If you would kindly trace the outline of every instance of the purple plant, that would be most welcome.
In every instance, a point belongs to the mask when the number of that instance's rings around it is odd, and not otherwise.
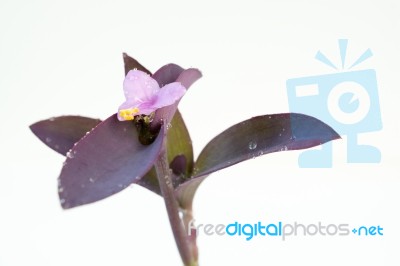
[[[198,256],[195,231],[189,237],[186,233],[189,221],[192,220],[192,202],[197,189],[204,179],[214,172],[252,158],[273,152],[304,149],[322,144],[340,137],[332,128],[315,118],[303,114],[289,113],[258,116],[241,122],[227,129],[209,142],[194,162],[190,135],[177,108],[180,99],[194,82],[202,76],[198,69],[184,69],[174,64],[165,65],[157,71],[153,75],[136,60],[124,54],[125,74],[124,89],[126,100],[120,107],[118,113],[112,115],[104,121],[78,116],[60,116],[41,121],[29,126],[33,133],[50,148],[67,157],[60,174],[58,190],[61,206],[67,209],[98,201],[114,194],[133,184],[138,184],[163,197],[176,243],[184,265],[198,265]],[[181,209],[184,216],[178,216]]]

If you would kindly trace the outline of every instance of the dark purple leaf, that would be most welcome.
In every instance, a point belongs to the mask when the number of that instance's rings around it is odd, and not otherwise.
[[[176,81],[181,83],[186,89],[189,89],[193,84],[195,82],[202,77],[202,76],[201,72],[197,69],[191,68],[184,70],[179,76]]]
[[[110,196],[122,190],[140,178],[149,171],[157,158],[162,145],[164,132],[164,127],[162,126],[159,136],[151,145],[143,146],[138,140],[138,133],[133,123],[129,122],[119,122],[116,115],[113,115],[101,123],[77,143],[67,155],[67,159],[61,172],[59,179],[59,194],[62,207],[66,209],[94,202]]]
[[[101,122],[101,120],[78,116],[60,116],[41,121],[31,125],[30,128],[33,133],[44,143],[49,147],[59,153],[65,155],[73,146],[77,142],[88,132],[96,126]]]
[[[125,53],[123,53],[124,66],[125,74],[126,75],[129,71],[133,69],[137,69],[144,72],[148,73],[150,76],[151,74],[152,73],[143,66],[136,60],[131,57]]]
[[[155,113],[155,116],[152,123],[153,127],[158,127],[158,125],[162,122],[166,124],[168,124],[171,120],[176,112],[179,102],[178,100],[175,104],[158,109]],[[180,82],[186,89],[189,89],[192,84],[199,79],[202,75],[200,71],[196,69],[186,69],[180,74],[176,80],[176,82]]]
[[[318,119],[302,114],[291,113],[289,114],[278,114],[255,117],[235,125],[229,128],[217,136],[209,142],[200,154],[195,164],[193,178],[184,183],[178,188],[177,192],[182,205],[186,205],[191,204],[194,194],[198,186],[205,177],[214,172],[252,158],[273,152],[304,149],[319,145],[332,140],[340,138],[340,136],[330,127]]]
[[[183,68],[175,64],[167,64],[162,67],[158,70],[156,71],[152,77],[153,78],[157,81],[160,87],[162,87],[167,84],[175,82],[178,78],[179,76],[184,70]]]
[[[32,131],[47,145],[51,148],[64,155],[72,148],[70,156],[75,156],[74,151],[78,153],[76,149],[73,145],[81,139],[89,131],[101,122],[100,120],[76,116],[65,116],[38,122],[31,126]],[[171,167],[176,171],[182,171],[182,167],[186,168],[181,178],[190,176],[193,166],[193,154],[190,136],[178,110],[173,117],[171,123],[171,127],[168,131],[168,139],[167,144],[168,154],[168,158],[171,163]],[[161,68],[152,76],[159,82],[160,86],[177,81],[181,82],[188,89],[191,84],[201,76],[200,71],[193,69],[188,70],[182,75],[183,69],[175,64],[170,64]],[[68,197],[64,197],[64,189],[63,185],[60,194],[64,203],[64,208],[69,208],[98,200],[120,191],[112,188],[110,193],[105,191],[105,196],[101,197],[101,192],[97,198],[89,195],[85,198],[79,199],[79,194],[65,194]],[[142,179],[134,179],[133,182],[145,187],[158,194],[160,194],[157,178],[154,169],[153,167]],[[130,70],[135,68],[152,74],[136,60],[124,53],[125,74]],[[93,178],[85,180],[86,182],[74,184],[78,192],[77,184],[85,187]],[[103,134],[96,138],[109,137],[113,134],[109,131],[107,134]],[[182,158],[187,162],[182,164]],[[69,160],[72,158],[67,158],[67,165]],[[121,183],[122,187],[127,185]],[[88,169],[86,172],[90,176]],[[98,174],[96,170],[93,174]],[[173,110],[175,113],[176,105]],[[169,115],[174,114],[170,111]],[[63,170],[62,174],[67,170]],[[67,200],[70,196],[71,200]],[[177,160],[180,162],[178,165]],[[115,130],[118,130],[118,126]]]

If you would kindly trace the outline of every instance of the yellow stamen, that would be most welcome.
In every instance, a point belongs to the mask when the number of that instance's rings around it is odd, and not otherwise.
[[[139,108],[135,107],[136,108],[124,109],[119,111],[119,116],[123,118],[125,120],[133,120],[136,113],[137,114],[139,112]]]

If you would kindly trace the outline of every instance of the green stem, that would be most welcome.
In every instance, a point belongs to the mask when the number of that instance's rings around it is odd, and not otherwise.
[[[188,237],[186,233],[185,228],[179,215],[179,206],[174,194],[174,190],[171,178],[172,174],[169,166],[167,158],[166,147],[164,146],[155,165],[156,170],[161,192],[163,196],[165,203],[171,227],[180,255],[185,266],[193,266],[197,265],[196,259],[194,257],[190,245]]]

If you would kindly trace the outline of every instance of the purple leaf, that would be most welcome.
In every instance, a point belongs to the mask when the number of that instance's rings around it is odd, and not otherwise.
[[[140,70],[149,74],[150,76],[151,74],[152,73],[143,66],[136,60],[129,56],[128,54],[124,53],[123,54],[124,65],[125,75],[131,70],[134,69]]]
[[[162,125],[159,137],[150,145],[142,145],[138,140],[138,133],[133,123],[129,122],[119,122],[116,115],[113,115],[101,123],[77,143],[68,154],[59,178],[59,194],[62,207],[66,209],[94,202],[110,196],[122,190],[131,184],[138,181],[143,175],[149,171],[157,158],[162,145],[164,133],[164,128]]]
[[[60,116],[41,121],[31,125],[30,128],[33,133],[44,143],[49,147],[62,155],[66,155],[69,149],[71,149],[75,143],[79,141],[84,135],[96,126],[101,122],[101,120],[78,116]]]
[[[202,76],[201,72],[197,69],[191,68],[184,70],[179,76],[176,81],[181,83],[186,89],[189,89],[194,82],[195,82],[202,77]]]
[[[174,64],[167,64],[162,67],[158,70],[156,71],[152,77],[153,78],[157,81],[160,87],[162,87],[166,85],[167,84],[175,82],[178,78],[180,74],[184,71],[184,69],[178,65]]]
[[[73,148],[74,144],[84,137],[86,133],[99,124],[101,120],[84,117],[74,116],[62,116],[38,122],[31,126],[32,131],[48,146],[61,154],[65,156],[68,151]],[[193,166],[193,151],[190,136],[179,110],[177,110],[173,119],[172,119],[170,128],[167,134],[167,146],[168,158],[171,163],[176,158],[180,156],[184,157],[186,161],[185,168],[183,173],[186,178],[190,176]],[[161,195],[156,174],[153,167],[142,179],[133,181],[137,184],[146,188],[159,195]],[[182,164],[175,166],[176,162],[171,165],[171,169],[176,172],[182,172]]]
[[[152,125],[154,127],[158,127],[158,126],[162,121],[163,123],[168,124],[171,120],[176,112],[179,101],[178,101],[171,105],[159,109],[155,112],[155,116],[153,120]],[[196,69],[186,69],[180,74],[176,80],[176,82],[180,82],[186,89],[189,89],[192,84],[199,79],[202,75],[200,71]]]
[[[191,203],[197,188],[205,177],[214,172],[252,158],[273,152],[304,149],[319,145],[332,140],[340,138],[340,136],[330,127],[321,121],[315,118],[306,115],[293,113],[269,115],[255,117],[237,124],[229,128],[217,136],[209,142],[200,154],[195,164],[193,178],[180,185],[177,190],[178,197],[180,198],[181,205],[186,206]]]

